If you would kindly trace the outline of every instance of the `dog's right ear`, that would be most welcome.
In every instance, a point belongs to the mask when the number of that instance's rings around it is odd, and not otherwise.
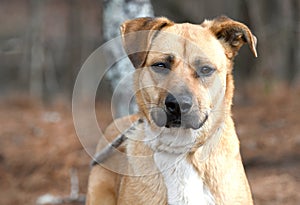
[[[206,21],[201,25],[205,26],[209,26],[211,31],[220,41],[224,47],[226,51],[226,55],[229,59],[233,59],[237,54],[242,45],[246,43],[248,44],[251,51],[255,57],[257,57],[257,53],[256,48],[257,40],[248,27],[242,23],[233,20],[225,16],[221,16],[221,17],[216,18],[211,21]]]
[[[163,17],[157,18],[144,17],[126,21],[121,25],[120,30],[122,35],[123,45],[126,52],[128,56],[135,68],[141,68],[144,64],[148,53],[150,48],[149,47],[152,39],[154,35],[165,27],[173,25],[174,23],[166,18]]]

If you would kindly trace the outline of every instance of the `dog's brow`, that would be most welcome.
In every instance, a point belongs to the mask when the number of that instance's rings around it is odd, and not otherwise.
[[[196,67],[203,65],[213,65],[209,59],[205,57],[201,57],[199,56],[198,58],[197,56],[193,62],[193,66]]]
[[[155,57],[156,62],[158,60],[164,61],[162,62],[167,62],[171,64],[175,61],[175,57],[176,58],[174,54],[166,53],[161,54],[160,52],[154,52],[160,55],[156,58]]]
[[[166,57],[166,61],[170,63],[174,62],[175,58],[175,55],[171,54],[168,54]]]
[[[200,59],[196,59],[194,62],[194,66],[199,66],[201,64],[201,60]]]

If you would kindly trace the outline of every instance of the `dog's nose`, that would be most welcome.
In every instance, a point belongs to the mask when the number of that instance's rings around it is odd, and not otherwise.
[[[189,112],[192,106],[192,97],[188,95],[179,95],[175,97],[175,96],[169,93],[166,98],[165,101],[165,105],[167,112],[168,112],[173,115],[178,116],[182,115],[180,114],[185,114]]]

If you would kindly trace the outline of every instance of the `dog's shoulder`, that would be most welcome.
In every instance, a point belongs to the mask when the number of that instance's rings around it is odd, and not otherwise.
[[[133,123],[139,119],[139,115],[138,114],[132,115],[131,115],[116,119],[106,128],[103,135],[105,136],[101,137],[98,143],[97,147],[97,151],[98,151],[104,148],[107,144],[107,142],[111,142],[121,133],[128,129]],[[104,139],[106,140],[103,140]]]

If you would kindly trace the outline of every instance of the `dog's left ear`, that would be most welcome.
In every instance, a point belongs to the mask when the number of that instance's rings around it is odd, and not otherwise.
[[[163,17],[158,18],[144,17],[143,18],[139,18],[131,20],[126,21],[121,25],[120,29],[122,36],[123,46],[128,56],[135,68],[139,68],[143,66],[145,62],[146,57],[149,51],[149,47],[151,43],[152,38],[157,35],[159,31],[160,31],[165,27],[173,25],[174,23],[168,19]]]
[[[248,27],[242,23],[233,20],[225,16],[222,16],[208,22],[204,22],[203,24],[209,24],[206,26],[209,26],[212,33],[220,40],[224,47],[226,52],[226,56],[230,59],[233,59],[237,54],[242,45],[246,43],[249,45],[251,51],[255,57],[257,57],[257,53],[256,48],[257,40]]]

